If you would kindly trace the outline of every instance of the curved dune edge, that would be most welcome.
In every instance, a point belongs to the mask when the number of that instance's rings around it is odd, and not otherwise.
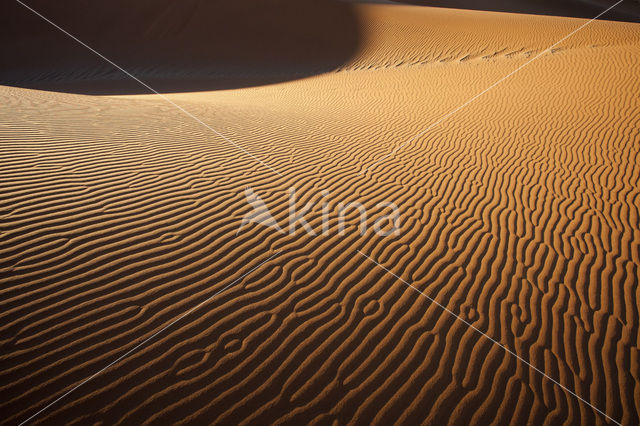
[[[292,80],[333,70],[349,59],[359,43],[359,24],[350,4],[339,0],[245,0],[234,2],[223,0],[188,0],[177,2],[170,0],[114,0],[87,5],[85,0],[31,0],[23,2],[4,2],[0,10],[0,56],[7,58],[0,71],[0,85],[72,93],[98,95],[145,94],[149,90],[117,68],[122,67],[160,92],[180,92],[240,88]],[[73,40],[69,34],[109,59],[110,63]],[[327,22],[331,22],[331,31],[326,31]],[[55,29],[53,23],[67,33]]]
[[[568,33],[583,20],[359,4],[365,34],[360,52],[339,71],[298,81],[248,89],[170,95],[172,99],[282,174],[282,178],[157,97],[95,97],[0,87],[5,108],[1,110],[0,272],[0,349],[3,423],[19,422],[278,251],[280,255],[37,418],[44,423],[206,423],[235,424],[420,423],[602,424],[605,419],[357,254],[366,253],[623,424],[640,422],[639,317],[640,213],[640,26],[598,21],[366,173],[358,173],[450,111]],[[401,208],[399,236],[382,237],[370,232],[375,216],[368,217],[369,232],[360,236],[356,214],[349,216],[346,235],[338,235],[334,218],[328,235],[284,234],[253,223],[237,230],[250,208],[243,191],[251,186],[284,229],[288,220],[287,190],[296,186],[299,206],[316,202],[307,220],[319,230],[324,189],[333,202],[361,201],[372,213],[380,202],[393,201]]]

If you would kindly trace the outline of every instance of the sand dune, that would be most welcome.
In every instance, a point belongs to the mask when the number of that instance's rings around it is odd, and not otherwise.
[[[483,0],[387,0],[388,3],[394,2],[434,7],[504,12],[583,18],[590,19],[613,5],[616,1],[596,0],[540,0],[536,1],[524,0],[503,1]],[[636,0],[623,2],[600,17],[604,20],[613,20],[631,22],[640,22],[640,2]]]
[[[66,0],[54,3],[46,0],[30,0],[27,4],[109,59],[160,91],[182,91],[233,88],[285,81],[329,71],[349,59],[358,42],[358,22],[350,4],[333,0],[318,1],[312,0],[246,0],[234,2],[219,0],[149,0],[97,2],[88,8],[84,0]],[[148,93],[147,89],[89,50],[79,47],[78,43],[18,3],[13,1],[3,3],[0,19],[0,55],[12,59],[0,69],[0,84],[20,87],[90,94]],[[328,21],[332,31],[325,31]]]
[[[329,72],[266,86],[170,94],[168,98],[241,146],[245,153],[157,96],[90,96],[1,86],[0,276],[0,378],[2,423],[16,425],[205,300],[202,306],[36,417],[34,423],[392,424],[607,424],[611,421],[362,256],[358,249],[625,426],[640,422],[639,266],[640,262],[640,25],[596,21],[433,128],[429,125],[531,59],[586,21],[580,19],[388,5],[353,5],[359,45]],[[251,208],[244,192],[248,186],[260,196],[282,229],[288,228],[288,188],[296,187],[298,208],[314,202],[306,218],[318,235],[282,233],[255,223],[240,225]],[[384,201],[399,205],[400,229],[396,236],[378,236],[371,229]],[[359,234],[357,211],[350,212],[344,236],[337,233],[336,203],[358,201],[368,209],[368,233]],[[330,200],[329,232],[321,234],[322,201]]]

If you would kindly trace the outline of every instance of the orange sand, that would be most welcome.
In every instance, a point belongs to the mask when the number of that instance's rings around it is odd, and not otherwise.
[[[75,423],[366,424],[416,423],[604,424],[607,419],[357,253],[362,251],[619,422],[631,425],[640,422],[640,287],[640,24],[614,22],[593,23],[382,162],[369,166],[585,22],[579,19],[384,5],[354,5],[361,26],[357,51],[334,71],[264,86],[166,95],[278,172],[281,177],[157,96],[89,96],[1,86],[0,296],[0,405],[6,424],[17,424],[279,250],[277,256],[40,415],[36,420],[49,424]],[[244,215],[251,210],[243,192],[249,186],[259,195],[283,229],[288,225],[287,189],[296,186],[299,206],[315,202],[306,220],[318,231],[323,201],[362,203],[371,213],[382,200],[397,203],[400,211],[400,233],[388,237],[357,233],[357,213],[350,214],[345,235],[337,235],[335,214],[328,235],[289,234],[251,223],[237,232]]]

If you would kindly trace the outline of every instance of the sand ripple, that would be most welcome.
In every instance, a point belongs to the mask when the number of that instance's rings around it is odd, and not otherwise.
[[[0,382],[3,423],[19,422],[281,249],[281,254],[38,417],[43,423],[219,423],[223,424],[442,423],[578,424],[605,423],[604,418],[356,253],[366,253],[623,424],[640,422],[639,268],[640,264],[640,28],[634,24],[598,22],[381,163],[361,172],[440,117],[573,29],[580,20],[396,7],[370,6],[361,9],[368,36],[359,55],[338,71],[308,79],[251,89],[175,95],[171,98],[284,175],[279,176],[156,97],[95,97],[1,87],[0,274]],[[288,219],[287,189],[296,186],[300,205],[315,203],[307,218],[313,229],[320,229],[324,189],[334,203],[360,201],[373,213],[380,201],[393,201],[401,208],[399,236],[359,235],[355,214],[341,237],[332,218],[328,235],[286,234],[252,223],[237,231],[249,207],[243,191],[251,186],[284,229]]]

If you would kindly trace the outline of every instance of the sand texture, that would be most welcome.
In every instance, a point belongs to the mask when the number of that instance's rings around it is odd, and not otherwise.
[[[109,96],[83,95],[99,73],[87,63],[88,79],[61,92],[24,88],[76,80],[78,68],[19,80],[14,71],[2,74],[0,122],[0,424],[18,424],[96,372],[101,373],[32,420],[45,424],[400,424],[615,424],[640,423],[640,24],[598,20],[548,52],[544,50],[587,21],[580,19],[394,5],[354,5],[350,10],[358,27],[349,49],[283,76],[275,66],[269,84],[229,83],[218,90],[175,90],[165,96],[201,121],[197,121],[158,96],[110,78]],[[252,208],[245,193],[248,187],[261,198],[282,230],[289,226],[289,189],[295,187],[299,209],[312,202],[306,217],[316,236],[299,229],[293,234],[242,219]],[[394,202],[400,211],[398,235],[380,236],[372,229],[381,202]],[[339,235],[335,204],[358,201],[369,211],[367,233],[359,232],[357,211],[348,213],[344,235]],[[469,323],[606,414],[609,419],[474,330]],[[541,56],[446,119],[441,118],[542,52]],[[366,254],[465,321],[460,321],[358,252]],[[330,202],[329,232],[321,233],[323,201]],[[200,307],[139,347],[140,343],[205,300]],[[162,74],[135,64],[134,68],[151,77]],[[101,370],[133,348],[127,357]]]

